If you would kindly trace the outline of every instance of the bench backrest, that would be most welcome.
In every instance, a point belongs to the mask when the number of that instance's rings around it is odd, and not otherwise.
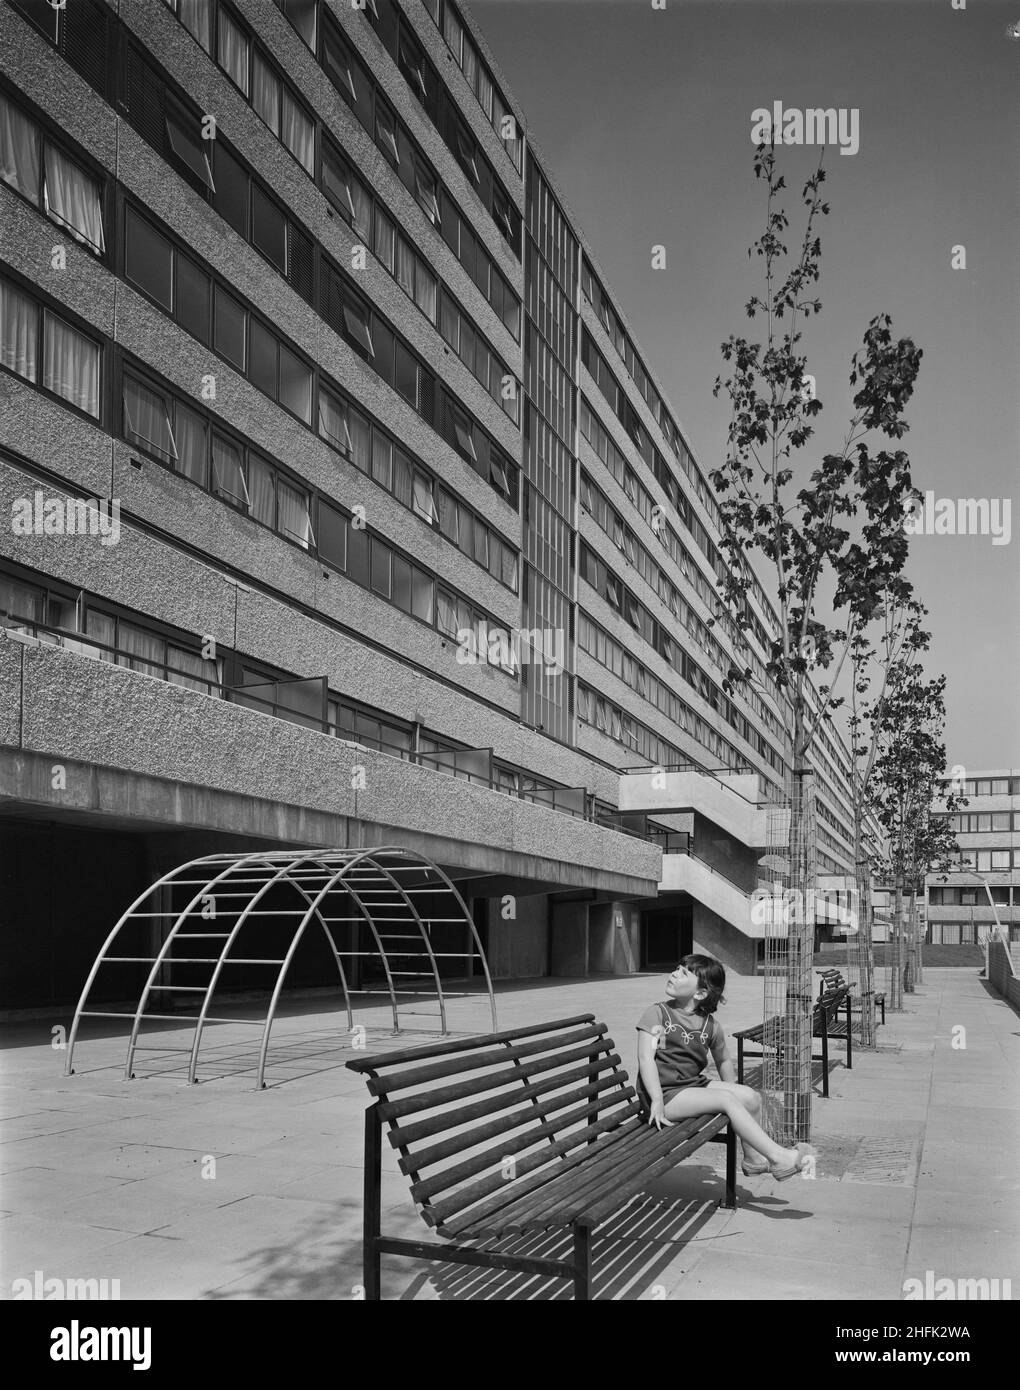
[[[838,1020],[839,1011],[846,1005],[852,987],[843,982],[839,986],[824,988],[815,1004],[816,1023],[820,1022],[823,1015],[827,1025],[831,1025]]]
[[[399,1169],[411,1179],[411,1193],[426,1223],[437,1228],[470,1207],[472,1216],[485,1214],[486,1199],[502,1202],[508,1182],[520,1183],[640,1110],[634,1090],[604,1024],[587,1014],[528,1027],[351,1060],[346,1066],[365,1075],[370,1093],[378,1099],[378,1117],[388,1123],[390,1143],[399,1151]]]

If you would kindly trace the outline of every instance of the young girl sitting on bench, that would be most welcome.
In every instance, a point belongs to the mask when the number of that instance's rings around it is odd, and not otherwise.
[[[752,1088],[736,1083],[734,1065],[728,1053],[725,1034],[714,1015],[723,997],[726,973],[720,963],[707,955],[687,955],[666,982],[667,1000],[648,1006],[639,1021],[639,1076],[636,1089],[649,1123],[659,1128],[698,1115],[725,1112],[743,1147],[742,1172],[747,1176],[770,1174],[777,1181],[786,1181],[806,1169],[817,1151],[805,1142],[788,1149],[773,1142],[757,1122],[762,1098]],[[712,1080],[704,1074],[710,1051],[720,1077]]]

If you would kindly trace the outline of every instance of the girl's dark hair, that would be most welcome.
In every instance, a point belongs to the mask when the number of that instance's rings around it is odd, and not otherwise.
[[[697,974],[699,989],[706,991],[706,997],[694,1003],[694,1013],[706,1017],[715,1013],[720,1003],[725,1003],[723,993],[726,979],[724,967],[714,958],[699,954],[691,954],[684,957],[680,964]]]

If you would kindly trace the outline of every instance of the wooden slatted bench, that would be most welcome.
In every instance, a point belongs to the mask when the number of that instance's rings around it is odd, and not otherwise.
[[[363,1238],[365,1298],[380,1299],[380,1255],[389,1254],[571,1279],[577,1300],[591,1299],[592,1235],[657,1178],[709,1141],[726,1144],[725,1208],[736,1206],[736,1140],[725,1114],[706,1114],[661,1130],[649,1125],[605,1025],[585,1014],[527,1027],[350,1060],[346,1067],[364,1075],[374,1101],[365,1112],[364,1228]],[[384,1236],[381,1227],[381,1138],[384,1123],[423,1220],[449,1245]],[[464,1243],[568,1227],[572,1234],[572,1258],[559,1260],[530,1257]]]
[[[837,988],[846,983],[841,972],[833,968],[820,971],[821,979],[819,992],[820,996],[826,989]],[[881,1025],[885,1024],[885,1010],[886,996],[884,992],[880,992],[873,995],[874,1001],[881,1011]],[[863,1001],[859,998],[854,1005],[853,1012],[859,1012],[863,1005]]]
[[[830,1040],[843,1042],[846,1049],[846,1063],[848,1070],[852,1068],[851,986],[844,984],[828,989],[823,979],[821,991],[812,1011],[812,1037],[821,1039],[821,1054],[812,1054],[811,1061],[820,1060],[822,1064],[823,1097],[828,1098],[828,1052]],[[750,1028],[734,1032],[733,1036],[737,1041],[737,1082],[744,1082],[744,1057],[765,1057],[766,1049],[775,1050],[782,1047],[783,1019],[777,1016]],[[756,1050],[751,1050],[746,1044],[757,1044]],[[845,1018],[840,1018],[840,1011],[845,1008]]]

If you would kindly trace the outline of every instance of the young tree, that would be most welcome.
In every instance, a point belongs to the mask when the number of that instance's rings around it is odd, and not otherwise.
[[[851,746],[851,794],[856,880],[858,900],[857,945],[861,1002],[861,1042],[867,1047],[874,1043],[875,1030],[873,925],[871,859],[865,845],[865,825],[872,811],[871,790],[890,689],[896,685],[897,673],[909,667],[930,644],[930,634],[921,627],[928,610],[913,596],[912,586],[901,573],[892,577],[878,610],[873,615],[881,630],[873,640],[863,615],[852,614],[849,622],[851,675],[848,727]]]
[[[891,675],[880,732],[871,794],[876,813],[887,835],[888,853],[875,861],[892,879],[894,888],[893,937],[890,943],[890,1008],[902,1009],[904,950],[902,921],[904,887],[915,893],[929,872],[951,869],[959,849],[948,818],[964,804],[952,791],[944,799],[944,814],[931,812],[947,757],[942,735],[945,723],[945,674],[926,681],[917,662],[898,667]]]
[[[840,452],[825,454],[805,485],[793,493],[793,456],[813,438],[812,420],[823,408],[805,374],[806,358],[800,348],[803,322],[822,308],[811,289],[819,279],[821,248],[815,225],[830,210],[819,194],[825,175],[822,163],[804,185],[805,227],[798,250],[792,258],[783,239],[789,222],[778,202],[786,181],[777,172],[773,145],[756,146],[753,171],[767,186],[766,229],[748,252],[760,258],[765,290],[748,301],[747,316],[766,320],[763,343],[731,335],[721,348],[732,374],[715,382],[715,393],[726,392],[732,408],[725,462],[709,474],[719,496],[724,548],[731,565],[718,587],[730,624],[743,631],[750,625],[747,597],[753,579],[745,556],[758,551],[773,569],[779,624],[764,667],[784,696],[792,748],[789,886],[806,902],[811,858],[806,832],[805,789],[810,772],[809,757],[821,725],[839,702],[832,693],[850,648],[848,631],[824,619],[824,584],[835,577],[837,588],[833,612],[852,603],[858,612],[874,614],[889,576],[899,572],[905,559],[904,504],[911,491],[908,461],[903,451],[871,451],[868,440],[876,432],[897,440],[908,430],[902,413],[913,391],[921,354],[910,339],[893,340],[887,315],[872,318],[852,362],[853,412]],[[789,928],[783,1049],[791,1079],[783,1101],[789,1137],[804,1138],[810,1127],[811,976],[814,924],[806,912]],[[752,682],[752,667],[733,665],[724,688]],[[861,540],[853,542],[845,521],[862,523]],[[811,672],[827,674],[815,691]]]

